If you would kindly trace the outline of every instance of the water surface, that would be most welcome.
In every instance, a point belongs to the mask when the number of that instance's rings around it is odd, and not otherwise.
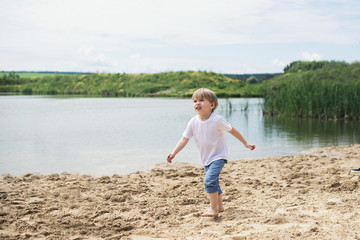
[[[0,173],[8,173],[18,175],[28,172],[45,174],[67,172],[98,176],[102,175],[123,174],[140,170],[148,170],[157,163],[165,161],[166,155],[172,151],[190,119],[195,114],[191,99],[144,98],[99,98],[69,97],[27,96],[0,96]],[[307,149],[359,143],[359,122],[351,122],[311,120],[297,120],[289,118],[272,118],[262,116],[262,99],[254,98],[252,99],[221,99],[216,113],[225,116],[230,123],[242,133],[249,143],[254,143],[257,147],[255,151],[246,150],[241,143],[229,134],[227,134],[230,160],[247,159],[295,154]],[[192,139],[184,150],[174,160],[199,164],[199,154]]]

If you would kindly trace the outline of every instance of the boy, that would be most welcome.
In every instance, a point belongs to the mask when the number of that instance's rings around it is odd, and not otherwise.
[[[200,152],[201,161],[205,171],[205,175],[204,182],[206,191],[209,195],[210,201],[210,209],[201,216],[206,217],[216,217],[218,213],[224,211],[224,208],[222,202],[222,192],[219,183],[219,175],[223,167],[227,162],[227,146],[224,131],[227,131],[244,144],[245,147],[254,150],[256,145],[250,145],[239,132],[226,121],[224,117],[218,115],[212,112],[218,107],[218,101],[214,92],[206,88],[200,88],[194,92],[192,98],[197,115],[190,120],[183,134],[183,136],[179,141],[172,152],[167,156],[167,160],[170,164],[173,158],[185,147],[191,137],[194,137],[195,141]]]

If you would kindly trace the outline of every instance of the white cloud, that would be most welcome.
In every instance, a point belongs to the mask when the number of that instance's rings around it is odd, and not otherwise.
[[[134,54],[129,57],[132,59],[140,59],[141,57],[141,55],[139,54]]]
[[[345,4],[341,4],[341,7],[330,9],[329,5],[314,7],[314,1],[306,0],[296,4],[292,1],[278,0],[239,1],[235,0],[220,1],[210,0],[184,0],[172,1],[154,0],[150,1],[144,0],[108,0],[104,1],[96,0],[65,0],[43,1],[37,0],[29,2],[24,1],[24,7],[19,9],[17,4],[10,5],[5,16],[9,19],[11,24],[35,32],[44,31],[83,38],[88,37],[87,41],[95,41],[100,37],[103,41],[105,37],[112,42],[119,42],[129,44],[138,41],[160,41],[168,43],[201,44],[227,44],[312,41],[320,41],[340,43],[355,41],[354,37],[359,35],[355,24],[360,22],[343,16],[356,16],[356,9],[360,10],[360,4],[349,7]],[[1,27],[5,27],[6,21],[2,21]],[[311,34],[314,32],[322,34]]]
[[[115,61],[107,57],[102,53],[92,46],[85,46],[80,49],[78,53],[78,60],[77,64],[77,68],[82,68],[87,69],[83,71],[94,71],[111,72],[117,69],[117,67],[118,63]]]
[[[360,37],[358,29],[360,25],[360,5],[357,0],[329,0],[321,1],[305,0],[296,2],[287,0],[246,0],[242,1],[234,0],[176,0],[172,1],[160,0],[55,0],[48,1],[40,0],[19,0],[15,1],[0,0],[2,8],[7,10],[1,14],[0,31],[6,35],[0,39],[0,65],[15,69],[33,66],[36,61],[37,70],[44,70],[49,66],[76,66],[77,70],[83,68],[90,71],[152,71],[158,69],[227,69],[223,71],[237,72],[240,68],[226,60],[234,55],[249,58],[237,52],[220,53],[212,54],[213,48],[220,46],[246,45],[260,58],[265,59],[267,66],[251,64],[251,69],[260,71],[271,66],[277,69],[285,65],[281,59],[290,59],[297,55],[296,49],[291,49],[292,56],[280,55],[271,49],[260,52],[257,47],[276,43],[279,51],[288,51],[279,45],[294,44],[309,44],[340,45],[358,44]],[[190,46],[202,49],[202,53],[187,52],[187,56],[180,51]],[[304,59],[321,59],[318,53],[304,54]],[[344,59],[321,51],[324,56]],[[233,62],[243,62],[242,58]],[[210,52],[211,58],[205,57]],[[133,52],[137,54],[129,58]],[[275,57],[281,57],[270,62]],[[232,66],[232,70],[226,66]]]
[[[88,47],[83,47],[80,51],[80,57],[81,59],[90,63],[97,64],[102,64],[106,63],[104,54],[101,53],[95,50],[96,49],[92,46],[86,46]]]
[[[277,58],[275,59],[273,59],[271,63],[273,66],[277,66],[282,68],[286,66],[286,63],[284,61],[280,60]]]
[[[302,59],[306,61],[318,61],[322,60],[321,56],[317,53],[312,53],[312,54],[308,52],[303,52],[302,55]]]

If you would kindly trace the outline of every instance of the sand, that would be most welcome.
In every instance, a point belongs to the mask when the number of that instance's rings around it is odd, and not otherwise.
[[[209,202],[203,186],[203,168],[183,163],[161,163],[149,172],[138,172],[122,176],[117,175],[97,177],[83,175],[61,174],[46,175],[26,174],[16,177],[6,174],[0,175],[0,239],[140,239],[230,239],[234,240],[245,239],[360,239],[360,190],[359,175],[350,172],[350,169],[360,167],[360,144],[312,150],[300,155],[248,160],[231,161],[224,168],[221,177],[221,184],[224,191],[224,201],[225,211],[215,218],[205,218],[200,215],[207,209]]]

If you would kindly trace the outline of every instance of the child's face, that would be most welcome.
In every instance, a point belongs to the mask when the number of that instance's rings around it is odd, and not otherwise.
[[[199,99],[195,98],[193,100],[194,106],[194,110],[198,113],[196,114],[203,115],[210,115],[212,111],[213,107],[214,109],[214,104],[209,102],[210,101],[204,98]]]

